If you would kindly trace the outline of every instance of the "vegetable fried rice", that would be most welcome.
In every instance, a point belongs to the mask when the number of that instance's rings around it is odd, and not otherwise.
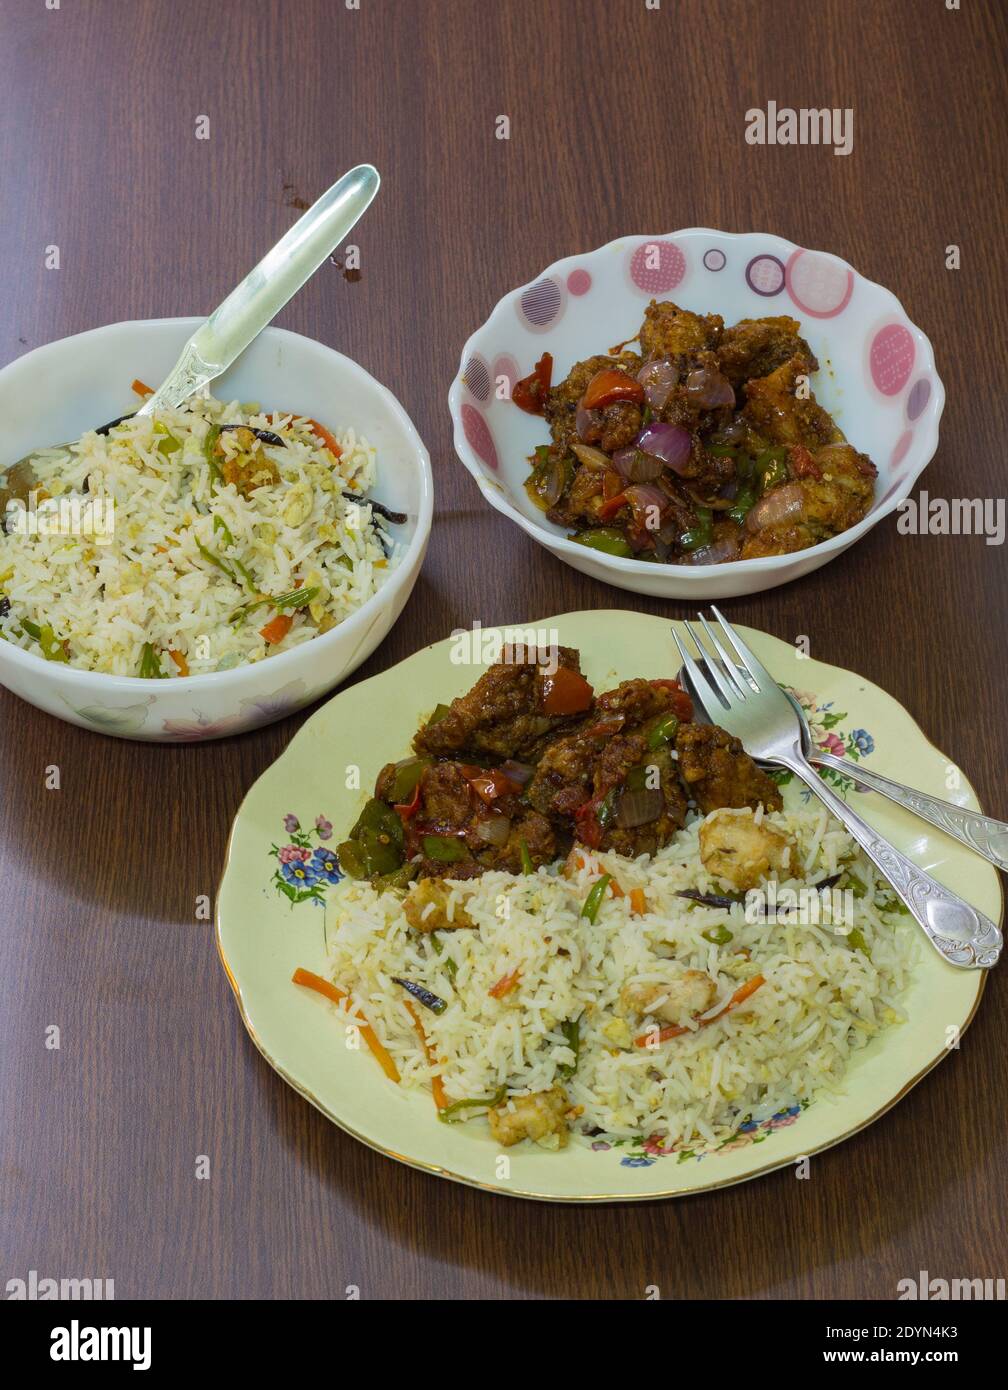
[[[145,677],[173,677],[224,670],[300,645],[339,623],[375,593],[397,557],[385,523],[406,520],[366,496],[376,477],[375,450],[351,429],[336,434],[310,418],[207,398],[149,417],[128,417],[106,434],[90,431],[74,444],[40,452],[0,476],[0,636],[40,656],[86,670]]]
[[[521,875],[495,870],[466,881],[443,879],[414,885],[413,911],[397,893],[347,878],[338,886],[328,927],[330,997],[364,1028],[387,1072],[406,1086],[427,1090],[445,1121],[487,1116],[495,1141],[507,1145],[528,1138],[549,1149],[563,1148],[574,1136],[661,1136],[668,1142],[726,1139],[745,1121],[841,1088],[851,1058],[881,1031],[904,1020],[899,1001],[915,956],[916,937],[891,892],[843,829],[822,811],[802,806],[777,812],[739,810],[747,836],[761,833],[788,847],[773,878],[778,901],[777,921],[716,873],[713,831],[725,811],[695,814],[665,847],[633,859],[576,846],[565,862]],[[790,891],[807,890],[800,919],[782,920]]]

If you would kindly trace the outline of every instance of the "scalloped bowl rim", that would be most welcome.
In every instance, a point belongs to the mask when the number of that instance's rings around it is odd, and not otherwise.
[[[489,503],[540,543],[560,555],[583,561],[585,547],[529,518],[512,505],[502,488],[493,486],[465,436],[461,416],[464,369],[471,356],[480,352],[479,339],[508,313],[530,288],[547,277],[564,275],[633,242],[665,241],[688,236],[707,236],[733,242],[759,237],[763,242],[827,257],[845,267],[860,281],[889,298],[910,329],[918,346],[924,348],[927,365],[934,380],[933,408],[929,400],[928,426],[919,446],[921,465],[906,477],[903,485],[883,504],[874,509],[855,526],[799,552],[747,560],[721,562],[713,567],[719,574],[738,575],[772,572],[793,566],[799,557],[835,555],[850,546],[904,501],[938,449],[939,425],[946,399],[944,385],[938,373],[933,346],[927,335],[914,323],[895,294],[880,283],[869,279],[836,254],[812,250],[772,233],[732,233],[705,227],[691,227],[658,234],[627,234],[585,253],[574,253],[552,263],[530,281],[504,294],[485,321],[466,341],[447,399],[453,422],[453,440],[456,453]],[[663,565],[591,551],[593,559],[619,573],[654,576],[656,571],[671,576],[697,576],[697,566],[668,564]]]
[[[412,450],[410,456],[418,470],[419,504],[413,537],[386,582],[365,603],[330,630],[298,646],[255,663],[245,662],[227,670],[171,678],[171,690],[180,694],[208,689],[225,690],[229,685],[240,686],[253,670],[283,671],[289,658],[302,653],[309,644],[317,653],[363,628],[369,619],[392,602],[409,579],[412,563],[427,545],[433,517],[433,477],[429,453],[404,406],[387,387],[349,357],[307,335],[269,325],[257,337],[275,336],[303,341],[335,359],[333,368],[370,383],[377,389],[378,396],[402,428]],[[193,331],[206,320],[198,316],[183,316],[118,321],[42,344],[0,368],[0,383],[23,364],[57,346],[79,341],[117,329],[191,325]],[[83,690],[158,691],[165,689],[163,679],[126,676],[60,664],[59,677]],[[29,673],[49,668],[45,659],[6,642],[0,644],[0,662],[7,660]]]

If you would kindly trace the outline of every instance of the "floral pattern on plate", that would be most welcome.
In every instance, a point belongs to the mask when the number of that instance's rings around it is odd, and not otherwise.
[[[846,731],[840,727],[848,717],[846,712],[837,710],[833,701],[820,702],[816,695],[793,687],[785,687],[801,706],[808,722],[813,746],[837,758],[847,758],[856,763],[874,751],[875,741],[871,733],[862,727]],[[845,796],[851,791],[860,791],[852,779],[830,768],[821,768],[819,774]],[[779,787],[793,782],[794,774],[784,769],[769,773]],[[807,802],[813,794],[807,787],[801,790],[802,799]]]
[[[649,1167],[660,1158],[675,1156],[679,1164],[692,1160],[699,1161],[714,1154],[729,1152],[763,1142],[775,1131],[793,1125],[811,1102],[803,1101],[777,1112],[763,1121],[744,1120],[733,1134],[721,1141],[677,1141],[669,1146],[665,1144],[662,1136],[637,1137],[607,1140],[603,1136],[590,1143],[593,1151],[627,1150],[620,1159],[621,1166],[634,1168]]]
[[[283,816],[283,826],[289,838],[285,845],[271,845],[270,854],[278,863],[271,879],[276,891],[288,899],[291,907],[308,901],[324,909],[327,888],[338,883],[344,876],[340,868],[337,853],[324,843],[332,838],[333,824],[323,815],[318,815],[312,828],[304,830],[295,814],[289,813]]]

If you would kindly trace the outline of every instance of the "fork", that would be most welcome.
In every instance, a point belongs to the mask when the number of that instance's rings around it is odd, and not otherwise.
[[[989,968],[998,962],[1003,938],[996,924],[914,864],[869,825],[823,782],[808,760],[803,749],[801,725],[793,703],[713,604],[712,609],[733,656],[701,613],[699,617],[714,656],[687,621],[684,625],[698,651],[699,661],[690,654],[673,628],[672,634],[693,691],[708,718],[739,739],[750,755],[771,765],[786,768],[799,778],[844,826],[890,884],[942,958],[958,968]]]

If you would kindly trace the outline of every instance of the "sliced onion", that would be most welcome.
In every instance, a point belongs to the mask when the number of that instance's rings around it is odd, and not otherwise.
[[[500,770],[510,780],[520,786],[524,786],[530,780],[534,773],[534,767],[512,760],[507,760],[500,765]]]
[[[804,492],[798,483],[792,482],[774,489],[763,497],[751,508],[746,517],[746,526],[749,531],[756,532],[768,526],[791,520],[797,520],[804,514],[805,504]]]
[[[711,409],[735,405],[735,394],[730,382],[721,372],[707,368],[697,368],[688,375],[685,386],[686,394],[691,402],[705,409]]]
[[[689,562],[695,565],[709,565],[732,561],[739,558],[739,537],[729,536],[713,542],[711,545],[697,549],[689,558]]]
[[[582,464],[592,469],[599,470],[604,470],[612,467],[612,459],[600,449],[581,443],[571,445],[572,451]]]
[[[622,828],[629,829],[655,821],[664,809],[664,796],[659,788],[625,789],[619,799],[615,815],[616,823]]]
[[[659,488],[651,484],[635,484],[625,490],[625,498],[632,508],[636,525],[654,535],[659,531],[663,515],[667,512],[670,504],[667,495]],[[648,525],[649,520],[656,524]]]
[[[624,478],[631,482],[638,483],[650,482],[659,477],[665,465],[661,459],[652,454],[646,454],[635,446],[629,446],[613,454],[612,463]]]
[[[655,410],[662,410],[679,379],[679,372],[674,362],[668,358],[651,360],[638,371],[637,380],[644,387],[645,397],[649,405]]]
[[[538,476],[536,491],[546,508],[555,506],[562,496],[567,479],[567,473],[561,459],[549,462]]]
[[[511,818],[501,815],[480,819],[475,825],[476,832],[482,840],[489,844],[500,847],[506,844],[510,833],[511,825]]]
[[[600,410],[591,410],[579,405],[575,417],[575,430],[581,440],[586,442],[599,437],[603,423],[603,416]]]
[[[642,430],[636,442],[639,449],[660,459],[675,472],[681,473],[690,456],[692,449],[692,438],[688,430],[681,426],[658,422],[652,422]]]

